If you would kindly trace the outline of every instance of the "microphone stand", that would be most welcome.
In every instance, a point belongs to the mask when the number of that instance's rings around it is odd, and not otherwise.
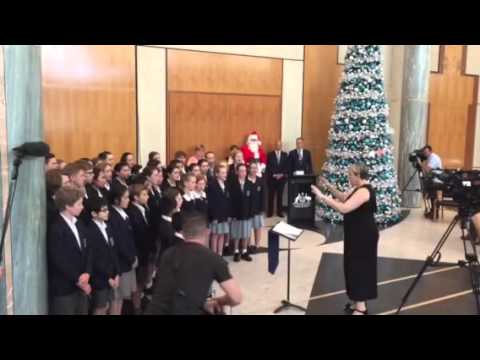
[[[9,187],[7,205],[5,210],[5,214],[3,222],[1,238],[0,243],[0,265],[3,260],[3,255],[4,243],[8,226],[10,222],[11,214],[15,195],[18,176],[20,167],[22,163],[22,156],[18,154],[15,154],[15,158],[13,164],[13,169]]]

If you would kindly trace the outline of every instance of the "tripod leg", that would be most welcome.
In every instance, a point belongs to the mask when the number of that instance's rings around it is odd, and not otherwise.
[[[420,271],[402,299],[401,303],[396,312],[396,316],[400,313],[402,309],[407,302],[411,294],[419,281],[423,275],[427,268],[427,267],[435,265],[440,259],[440,252],[443,246],[453,230],[460,219],[459,216],[456,216],[449,226],[430,256],[428,256],[422,267]]]

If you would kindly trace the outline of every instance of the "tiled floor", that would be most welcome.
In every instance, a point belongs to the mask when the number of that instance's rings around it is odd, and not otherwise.
[[[280,252],[280,264],[275,275],[269,274],[267,270],[267,253],[255,255],[252,263],[243,262],[237,263],[230,262],[230,268],[233,275],[239,282],[244,294],[244,300],[242,304],[232,310],[232,314],[271,315],[275,309],[286,296],[287,252]],[[424,260],[432,251],[456,213],[445,211],[445,218],[434,222],[427,220],[423,217],[423,210],[417,209],[412,211],[409,217],[401,223],[380,233],[379,257],[419,260]],[[318,268],[323,253],[336,253],[341,254],[343,249],[343,242],[322,245],[325,240],[322,234],[306,231],[293,247],[297,248],[292,254],[292,271],[291,302],[307,307]],[[456,262],[464,258],[463,246],[460,237],[460,228],[456,227],[445,245],[442,254],[442,262]],[[267,228],[263,233],[262,245],[267,246]],[[304,314],[296,310],[287,310],[281,314]],[[281,219],[267,219],[267,225],[272,225]],[[281,247],[286,247],[286,240],[281,240]]]

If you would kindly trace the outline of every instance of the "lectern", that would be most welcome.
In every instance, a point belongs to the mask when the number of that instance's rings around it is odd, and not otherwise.
[[[316,183],[316,175],[300,175],[290,177],[288,181],[288,201],[287,214],[288,224],[304,229],[313,228],[315,220],[315,195],[312,193],[311,186]]]

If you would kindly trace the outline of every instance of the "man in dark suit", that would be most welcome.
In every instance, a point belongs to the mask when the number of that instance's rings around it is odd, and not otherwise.
[[[296,141],[296,149],[291,151],[289,155],[290,170],[290,174],[293,175],[297,171],[303,171],[307,175],[313,173],[313,169],[312,164],[310,151],[304,149],[304,139],[300,137]]]
[[[275,150],[267,154],[267,166],[266,170],[268,185],[268,217],[273,217],[273,208],[274,198],[276,198],[277,217],[283,217],[282,197],[285,184],[288,174],[289,164],[287,152],[282,151],[282,141],[277,141]]]

